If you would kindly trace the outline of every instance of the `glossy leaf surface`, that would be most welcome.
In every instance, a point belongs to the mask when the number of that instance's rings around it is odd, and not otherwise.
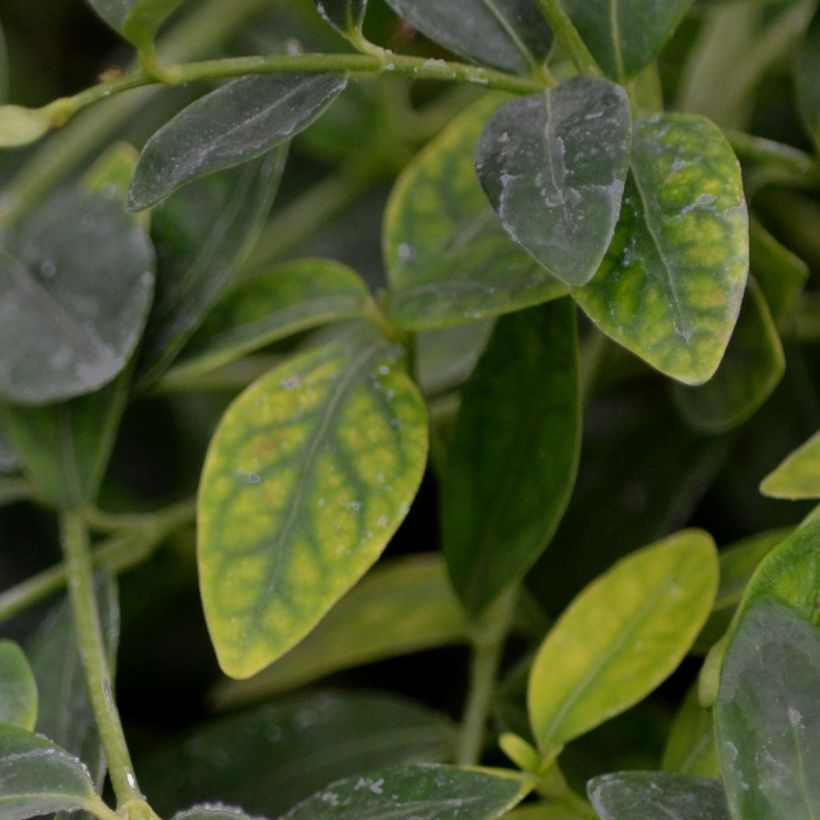
[[[693,0],[563,0],[562,4],[584,40],[601,66],[608,75],[620,81],[637,73],[659,53],[692,4]]]
[[[461,55],[511,72],[528,73],[547,55],[552,39],[551,32],[535,5],[527,0],[449,0],[445,3],[435,0],[386,0],[395,12],[432,40]]]
[[[422,705],[390,695],[356,691],[324,692],[301,694],[214,720],[197,728],[180,741],[154,754],[139,765],[140,782],[163,817],[197,801],[225,801],[243,806],[246,811],[277,817],[330,781],[362,775],[377,768],[421,761],[442,761],[450,759],[455,745],[455,727],[446,717]]]
[[[820,153],[820,88],[817,79],[820,74],[820,13],[815,13],[797,57],[795,68],[795,84],[798,108],[806,130],[813,141],[816,149]]]
[[[426,411],[420,394],[404,371],[399,351],[364,328],[349,337],[298,356],[259,380],[236,400],[224,417],[209,448],[199,495],[199,569],[206,619],[223,670],[233,677],[244,678],[256,673],[296,644],[374,563],[409,509],[424,472],[427,449]]]
[[[702,384],[714,374],[723,356],[739,312],[748,273],[748,220],[738,163],[728,143],[718,128],[701,117],[681,114],[663,114],[634,123],[632,164],[616,234],[598,273],[589,285],[574,292],[576,299],[602,331],[664,373],[686,384]]]
[[[322,17],[332,26],[342,34],[349,34],[361,30],[367,8],[367,0],[315,0],[316,7]]]
[[[259,277],[231,294],[214,308],[190,343],[186,356],[174,371],[178,375],[212,369],[297,332],[329,322],[355,318],[361,314],[363,305],[370,296],[368,288],[356,272],[341,263],[324,259],[305,259],[282,264],[265,276]]]
[[[81,762],[50,741],[38,735],[13,726],[0,726],[0,815],[5,820],[24,820],[52,812],[82,809],[96,805],[98,800],[87,771]]]
[[[724,663],[715,711],[716,730],[723,777],[734,816],[747,820],[812,819],[820,813],[820,780],[817,776],[817,762],[820,758],[820,713],[817,708],[817,694],[820,689],[820,631],[790,608],[775,600],[763,599],[757,601],[743,617],[731,643]]]
[[[612,239],[618,219],[630,157],[631,118],[627,96],[622,87],[594,77],[580,77],[566,81],[553,90],[508,102],[492,117],[476,148],[475,158],[478,178],[507,234],[561,281],[576,288],[592,279]]]
[[[771,473],[765,478],[761,485],[761,492],[768,496],[794,500],[820,498],[820,431],[789,456]]]
[[[171,820],[262,820],[262,818],[252,818],[239,808],[231,807],[220,804],[208,804],[195,807],[176,813]]]
[[[508,586],[522,576],[547,545],[567,505],[575,479],[580,447],[580,402],[574,304],[567,298],[499,319],[487,347],[464,391],[443,482],[442,518],[445,553],[453,585],[471,613],[481,612]]]
[[[390,291],[389,312],[406,328],[424,329],[457,325],[557,298],[567,292],[565,287],[506,236],[476,178],[473,157],[476,143],[501,98],[489,94],[457,118],[405,169],[391,197],[386,216],[384,241]]]
[[[230,82],[191,104],[158,131],[147,143],[140,157],[128,196],[129,207],[138,211],[153,205],[183,185],[203,176],[238,165],[267,153],[280,144],[289,140],[313,122],[344,89],[347,79],[343,74],[307,74],[285,73],[244,77]]]
[[[303,685],[330,673],[391,657],[467,641],[468,623],[462,608],[451,587],[441,555],[419,554],[392,560],[375,568],[334,607],[307,637],[277,662],[247,681],[228,681],[217,688],[214,699],[218,706],[234,708],[249,701],[262,701],[283,690]]]
[[[143,382],[150,382],[170,364],[200,324],[208,310],[220,297],[257,239],[277,191],[286,158],[285,149],[278,149],[274,154],[236,169],[197,181],[177,193],[152,212],[152,237],[157,248],[158,266],[156,303],[148,322],[141,363]]]
[[[417,764],[393,769],[384,769],[362,776],[334,782],[287,813],[283,820],[381,820],[388,817],[398,820],[455,820],[468,817],[472,820],[488,820],[500,817],[521,800],[531,788],[511,771],[423,764]]]
[[[90,3],[104,20],[140,49],[148,49],[151,45],[158,29],[169,15],[181,4],[184,0],[89,0]]]
[[[706,619],[714,601],[718,580],[718,563],[715,545],[706,533],[689,529],[626,557],[580,593],[554,626],[539,650],[530,675],[528,700],[533,732],[541,748],[545,751],[585,732],[641,700],[677,667]]]
[[[592,779],[588,785],[588,795],[601,820],[657,820],[662,817],[671,820],[730,820],[725,794],[719,780],[707,778],[686,776],[662,772],[642,772],[638,771],[608,774]]]
[[[738,427],[752,416],[769,397],[783,376],[785,369],[785,357],[778,333],[764,297],[754,280],[750,280],[738,320],[722,361],[713,377],[705,384],[695,387],[673,386],[675,400],[684,417],[695,429],[705,433],[717,434]]]
[[[17,257],[0,251],[0,397],[16,403],[37,404],[68,398],[95,390],[112,380],[125,366],[140,337],[151,300],[154,281],[154,255],[147,236],[125,213],[103,198],[76,191],[57,194],[25,223],[16,240]]]
[[[1,640],[0,645],[0,724],[10,725],[29,730],[34,730],[37,713],[37,686],[26,656],[17,644],[9,640]]]

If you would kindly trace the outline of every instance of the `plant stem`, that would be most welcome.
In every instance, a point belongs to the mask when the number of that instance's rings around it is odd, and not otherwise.
[[[518,590],[516,585],[500,597],[476,625],[472,643],[473,653],[471,666],[469,694],[457,747],[456,760],[459,765],[474,765],[480,760],[487,720],[489,714],[497,676],[505,641],[511,627]]]
[[[105,649],[94,587],[93,567],[88,534],[82,512],[66,512],[61,517],[61,534],[68,578],[69,595],[72,607],[77,644],[96,723],[104,751],[112,785],[120,807],[143,799],[138,787],[113,693],[111,675]]]
[[[602,76],[603,72],[581,37],[571,20],[561,6],[559,0],[536,0],[537,5],[559,41],[578,70],[583,74]]]

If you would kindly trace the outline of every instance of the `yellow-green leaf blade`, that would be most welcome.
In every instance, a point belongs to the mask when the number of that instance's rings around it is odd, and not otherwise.
[[[422,399],[399,362],[400,351],[364,330],[326,346],[303,354],[263,377],[242,394],[227,411],[208,450],[199,496],[199,570],[206,619],[222,668],[234,678],[250,677],[296,644],[361,576],[378,557],[406,513],[421,481],[427,454],[426,413]]]
[[[596,276],[588,285],[574,292],[579,304],[602,331],[664,373],[686,384],[702,384],[714,374],[723,356],[739,312],[748,272],[748,218],[738,163],[720,129],[702,117],[682,114],[663,114],[636,122],[633,135],[632,170],[628,178],[620,220],[612,243]]]
[[[639,701],[671,673],[685,655],[712,607],[718,583],[718,560],[714,543],[706,533],[689,529],[625,558],[581,592],[550,631],[534,662],[529,684],[528,701],[533,732],[542,749],[553,748],[579,735]]]
[[[29,730],[33,730],[36,722],[37,712],[37,686],[30,666],[21,648],[14,641],[4,640],[0,642],[0,725],[12,725]]]
[[[771,473],[761,483],[761,492],[767,496],[792,500],[820,498],[820,431],[789,456]]]

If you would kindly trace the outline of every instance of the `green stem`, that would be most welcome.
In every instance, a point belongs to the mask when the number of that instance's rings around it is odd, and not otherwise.
[[[480,761],[484,741],[486,725],[489,714],[504,645],[512,623],[518,590],[517,586],[501,596],[476,626],[472,644],[473,650],[470,678],[470,689],[457,747],[456,760],[459,765],[473,765]]]
[[[94,574],[88,534],[82,512],[67,512],[61,516],[61,534],[68,578],[69,595],[73,611],[75,634],[89,694],[112,785],[120,808],[143,798],[138,786],[117,708],[115,704],[110,669],[105,649],[94,587]]]
[[[579,71],[583,74],[602,76],[603,72],[581,37],[571,20],[561,6],[559,0],[536,0],[537,5],[552,29],[556,37],[566,51],[568,55]]]

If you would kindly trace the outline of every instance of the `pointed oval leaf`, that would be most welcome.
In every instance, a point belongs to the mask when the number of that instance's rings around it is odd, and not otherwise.
[[[589,783],[587,789],[592,804],[601,820],[657,820],[662,817],[671,820],[731,820],[724,791],[719,780],[660,772],[629,771],[609,774],[594,778]]]
[[[743,617],[727,652],[714,711],[722,773],[733,815],[748,820],[811,820],[820,814],[820,779],[817,775],[817,763],[820,758],[820,711],[817,706],[820,683],[820,631],[789,607],[773,598],[758,599]]]
[[[799,50],[795,67],[795,86],[798,108],[804,125],[815,146],[816,150],[820,153],[820,85],[816,79],[820,74],[820,12],[816,12],[808,29],[805,40]]]
[[[281,691],[303,685],[333,672],[400,655],[467,641],[469,625],[462,608],[451,587],[442,557],[435,554],[420,554],[392,560],[376,567],[334,607],[305,640],[265,670],[247,681],[227,681],[217,687],[211,699],[221,708],[236,708],[249,702],[266,700]]]
[[[535,4],[528,0],[429,0],[386,0],[395,12],[432,40],[459,54],[504,70],[523,74],[529,72],[547,56],[552,40],[552,34]]]
[[[184,0],[89,0],[90,4],[107,23],[140,49],[145,50],[150,49],[157,31],[163,23],[177,7],[181,5]]]
[[[574,304],[567,298],[501,318],[497,323],[487,347],[465,389],[448,458],[442,491],[443,540],[448,567],[455,588],[471,613],[481,613],[508,585],[521,578],[547,545],[569,501],[576,474],[580,447],[580,399]]]
[[[702,384],[714,374],[722,358],[738,316],[748,273],[748,219],[738,162],[720,129],[700,116],[680,114],[663,114],[636,122],[633,134],[632,162],[620,218],[613,241],[594,280],[574,293],[578,302],[596,324],[612,338],[662,372],[686,384]]]
[[[38,693],[35,679],[25,654],[17,644],[9,640],[1,640],[0,645],[0,724],[11,725],[28,730],[33,730],[36,722]]]
[[[603,69],[609,76],[621,81],[636,74],[659,53],[692,5],[693,0],[562,0],[562,4],[584,40]]]
[[[723,358],[714,376],[702,386],[690,387],[677,384],[673,385],[673,394],[677,405],[687,422],[700,432],[714,434],[726,432],[739,426],[749,419],[767,400],[785,373],[785,357],[779,336],[767,304],[757,284],[751,278],[737,323]]]
[[[489,820],[500,817],[521,801],[531,789],[531,785],[515,772],[497,769],[467,768],[430,764],[418,764],[391,769],[385,769],[363,776],[332,782],[312,797],[291,809],[281,820],[383,820],[388,817],[398,820],[455,820],[468,817],[472,820]]]
[[[679,665],[710,612],[718,585],[718,559],[713,540],[704,532],[689,529],[626,557],[581,592],[551,630],[536,657],[529,680],[528,703],[533,732],[542,750],[548,750],[580,735],[644,698]]]
[[[426,410],[417,389],[404,372],[398,350],[366,331],[299,356],[259,380],[236,400],[224,417],[208,450],[199,496],[199,570],[206,619],[222,668],[232,677],[245,678],[259,671],[300,641],[375,561],[406,514],[422,479],[427,453]]]
[[[711,711],[700,704],[697,684],[691,686],[672,724],[664,751],[661,765],[664,770],[692,776],[707,777],[720,777],[720,767],[714,737],[714,728]]]
[[[79,760],[45,738],[14,726],[0,726],[0,816],[5,820],[24,820],[53,812],[98,808],[99,801],[85,767]]]
[[[314,0],[317,9],[324,20],[343,35],[348,35],[361,31],[367,8],[367,0]]]
[[[215,306],[189,344],[184,358],[174,369],[173,376],[181,379],[213,369],[295,333],[330,322],[356,318],[361,315],[363,305],[370,297],[370,292],[361,277],[347,266],[329,259],[305,259],[287,262],[235,291]]]
[[[508,238],[493,212],[477,180],[473,160],[476,142],[502,98],[489,94],[464,113],[439,135],[402,174],[389,202],[385,221],[384,244],[390,291],[389,309],[394,318],[407,328],[422,329],[458,325],[554,299],[566,293],[566,287]]]
[[[146,234],[126,213],[103,198],[74,190],[57,195],[27,221],[17,238],[18,258],[0,251],[0,397],[20,404],[39,404],[77,396],[99,388],[111,381],[125,366],[140,338],[152,296],[154,280],[154,253]]]
[[[475,160],[479,180],[508,235],[560,280],[573,287],[585,284],[593,277],[612,239],[618,219],[630,157],[631,116],[626,92],[618,85],[592,77],[577,77],[541,94],[521,98],[506,104],[491,120],[476,147]]]
[[[767,496],[792,500],[820,498],[820,430],[815,435],[787,457],[778,467],[763,480],[760,487],[761,492]]]
[[[224,805],[218,804],[202,804],[177,813],[173,816],[172,820],[264,820],[264,818],[256,817],[252,817],[239,808]]]
[[[232,81],[198,100],[183,110],[152,137],[142,151],[128,195],[129,207],[138,211],[151,206],[185,184],[203,176],[232,167],[263,155],[308,127],[345,88],[347,76],[334,73],[306,74],[287,73],[250,76]]]
[[[179,807],[198,801],[220,800],[243,806],[246,811],[277,817],[333,780],[362,775],[374,769],[422,761],[435,762],[452,759],[457,731],[449,718],[414,701],[372,691],[322,691],[299,694],[221,717],[198,726],[180,740],[153,753],[139,767],[141,785],[149,792],[155,809],[165,818]]]

